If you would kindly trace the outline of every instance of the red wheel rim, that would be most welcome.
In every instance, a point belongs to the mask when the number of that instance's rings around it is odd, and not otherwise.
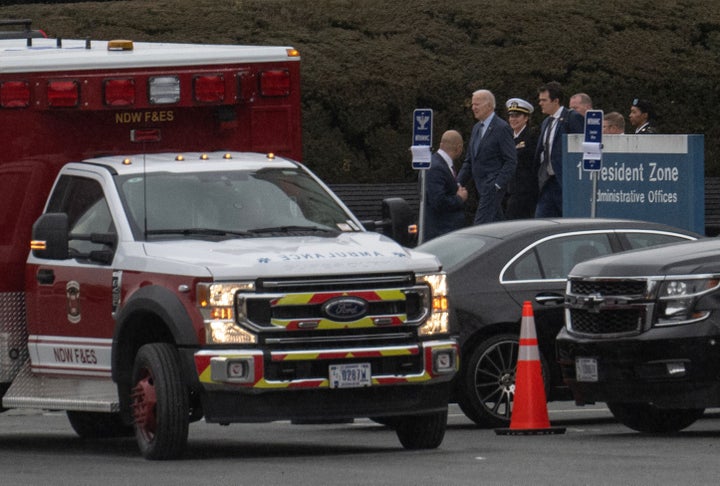
[[[132,391],[132,404],[134,420],[137,428],[148,441],[152,440],[155,434],[157,426],[157,418],[156,414],[157,396],[153,378],[149,370],[143,368],[141,375]]]

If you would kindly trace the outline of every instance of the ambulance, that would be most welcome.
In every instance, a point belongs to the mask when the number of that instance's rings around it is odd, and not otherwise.
[[[157,460],[183,457],[189,437],[189,424],[202,419],[209,423],[345,421],[365,416],[393,426],[404,449],[431,449],[441,445],[446,427],[449,387],[458,365],[457,346],[449,331],[445,274],[434,257],[410,250],[385,235],[370,231],[301,161],[300,56],[293,47],[179,44],[46,38],[22,20],[2,22],[0,37],[0,387],[2,410],[21,408],[66,411],[72,429],[86,439],[135,435],[142,456]]]

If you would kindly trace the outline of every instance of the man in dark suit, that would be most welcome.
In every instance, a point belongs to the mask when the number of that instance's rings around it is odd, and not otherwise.
[[[423,227],[423,242],[460,228],[464,226],[465,221],[464,204],[467,199],[467,191],[463,186],[459,186],[455,177],[454,161],[458,159],[463,151],[463,139],[459,132],[452,130],[447,130],[442,136],[438,151],[432,155],[431,164],[425,175],[425,223]]]
[[[509,180],[514,176],[517,163],[517,156],[512,130],[506,121],[494,114],[496,104],[494,95],[489,90],[477,90],[472,95],[472,111],[478,121],[473,128],[465,159],[456,180],[464,187],[472,176],[478,196],[478,205],[473,224],[481,224],[504,219],[501,205]]]
[[[574,110],[563,107],[564,95],[561,85],[554,81],[541,86],[538,90],[538,99],[541,110],[547,116],[542,123],[540,135],[535,153],[535,163],[538,168],[539,197],[535,217],[562,217],[562,134],[584,133],[584,117]]]

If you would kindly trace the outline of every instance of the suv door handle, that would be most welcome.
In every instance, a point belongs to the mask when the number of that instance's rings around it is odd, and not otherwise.
[[[535,296],[535,301],[542,305],[550,305],[552,304],[559,305],[564,303],[564,294],[549,293],[544,294],[539,294]]]
[[[54,283],[55,279],[54,271],[51,269],[39,269],[36,275],[37,281],[41,284],[49,285]]]

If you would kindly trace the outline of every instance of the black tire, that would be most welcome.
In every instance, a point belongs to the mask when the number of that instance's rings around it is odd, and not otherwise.
[[[639,432],[655,434],[677,432],[689,426],[701,418],[704,412],[704,408],[698,409],[661,409],[647,403],[608,403],[608,408],[616,419],[624,425]]]
[[[98,439],[124,437],[128,437],[133,435],[134,429],[132,425],[124,424],[119,413],[103,413],[97,412],[67,411],[67,416],[71,426],[78,436],[87,439]]]
[[[398,438],[405,449],[413,450],[424,449],[433,449],[439,447],[443,440],[447,425],[447,409],[445,411],[421,415],[399,417],[396,423],[395,430]]]
[[[519,347],[518,335],[500,334],[484,340],[474,349],[460,371],[458,395],[458,404],[465,415],[479,426],[488,428],[507,427],[510,423],[515,387],[516,370]],[[549,372],[545,361],[541,356],[542,370],[546,393],[548,392],[548,380]]]
[[[135,434],[141,453],[146,459],[157,460],[175,459],[181,457],[187,445],[188,431],[190,417],[189,402],[189,392],[183,382],[177,353],[173,346],[163,343],[155,343],[141,346],[134,363],[131,396],[131,404],[135,428]]]

